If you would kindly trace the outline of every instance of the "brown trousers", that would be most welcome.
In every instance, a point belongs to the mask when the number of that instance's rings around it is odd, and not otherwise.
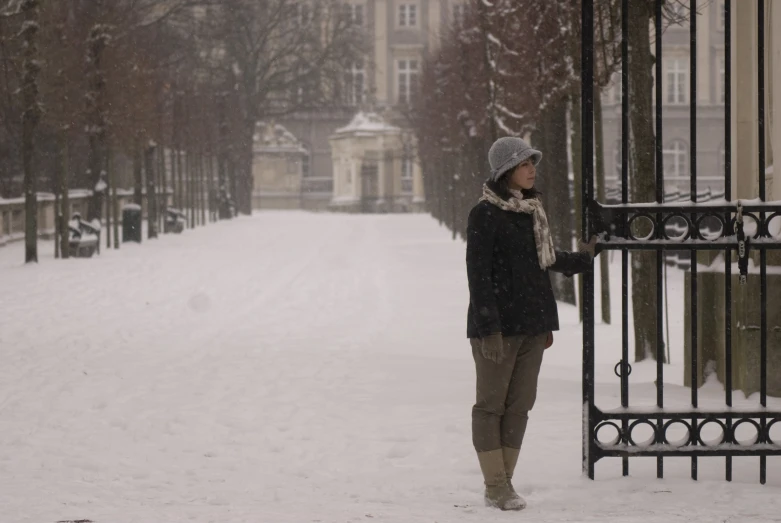
[[[483,357],[480,339],[470,339],[477,374],[476,401],[472,411],[472,427],[473,443],[477,452],[493,451],[502,447],[521,448],[528,420],[528,413],[532,408],[536,400],[538,377],[545,349],[547,334],[535,336],[513,336],[504,338],[504,357],[499,365]]]

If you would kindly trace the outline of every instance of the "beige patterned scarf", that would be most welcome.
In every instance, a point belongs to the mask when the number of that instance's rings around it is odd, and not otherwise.
[[[536,199],[525,199],[520,191],[511,190],[512,197],[508,200],[502,199],[486,185],[483,185],[483,194],[479,201],[487,201],[503,210],[528,214],[532,215],[535,241],[540,266],[544,271],[556,262],[555,252],[547,218],[541,202]]]

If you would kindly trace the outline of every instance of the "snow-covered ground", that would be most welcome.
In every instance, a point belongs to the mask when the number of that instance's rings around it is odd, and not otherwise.
[[[667,480],[656,480],[654,458],[631,461],[632,478],[620,478],[620,460],[599,461],[595,483],[581,477],[581,335],[574,306],[560,305],[563,328],[545,357],[538,403],[532,415],[515,482],[530,504],[524,513],[500,513],[482,507],[482,482],[470,437],[470,412],[474,394],[473,362],[465,333],[467,295],[463,245],[426,215],[376,216],[266,212],[139,245],[127,245],[90,260],[54,261],[52,243],[41,242],[41,264],[24,267],[21,242],[0,249],[0,523],[44,523],[83,518],[99,523],[161,522],[341,523],[365,521],[448,523],[522,520],[538,522],[781,522],[781,458],[768,459],[768,486],[758,485],[758,458],[735,459],[735,482],[723,482],[724,458],[700,459],[700,483],[689,481],[689,459],[665,459]],[[618,380],[612,370],[620,355],[620,269],[613,264],[613,326],[598,325],[597,390],[603,408],[619,406]],[[682,273],[669,271],[672,360],[665,377],[668,404],[687,405],[689,391],[682,386]],[[655,365],[635,364],[631,396],[633,405],[653,405]],[[722,404],[723,390],[715,382],[702,388],[703,403]]]

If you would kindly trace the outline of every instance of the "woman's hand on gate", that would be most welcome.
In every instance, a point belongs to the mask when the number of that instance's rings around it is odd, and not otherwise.
[[[593,260],[595,256],[597,240],[597,236],[593,234],[588,243],[582,242],[584,241],[579,241],[579,252],[588,252]]]

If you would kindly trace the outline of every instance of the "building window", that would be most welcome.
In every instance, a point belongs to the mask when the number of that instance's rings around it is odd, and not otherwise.
[[[308,104],[315,99],[317,95],[316,86],[316,79],[306,75],[303,66],[298,66],[295,70],[295,80],[290,87],[291,91],[291,101],[293,104],[303,106]]]
[[[310,6],[303,2],[296,5],[297,13],[297,17],[299,25],[304,26],[309,25],[313,20],[314,14],[311,9]]]
[[[717,11],[718,21],[718,29],[723,30],[725,29],[726,25],[725,0],[718,0],[717,5],[718,13]]]
[[[360,105],[364,102],[365,84],[365,77],[366,79],[364,64],[359,62],[360,63],[353,63],[346,74],[346,103],[350,106],[356,106]]]
[[[310,157],[308,153],[301,156],[301,174],[303,178],[310,177]]]
[[[399,27],[417,27],[418,23],[417,16],[417,5],[409,3],[404,3],[399,5]]]
[[[410,153],[405,151],[405,155],[402,159],[402,170],[401,175],[402,193],[413,193],[414,164],[414,160]]]
[[[718,167],[718,174],[723,172],[726,178],[726,156],[725,143],[721,142],[718,147],[719,162]]]
[[[719,91],[719,103],[724,104],[725,102],[726,90],[725,59],[723,56],[719,58],[719,79],[717,84]]]
[[[672,57],[667,60],[667,102],[670,104],[683,104],[687,102],[687,83],[688,75],[687,70],[688,60],[682,57]]]
[[[397,62],[398,72],[398,99],[399,103],[404,103],[408,104],[412,101],[417,85],[417,80],[419,72],[417,60],[400,60]]]
[[[452,6],[452,21],[454,26],[459,27],[463,26],[465,21],[466,9],[466,4],[456,4]]]
[[[688,163],[688,147],[686,143],[680,140],[674,140],[663,149],[664,167],[664,176],[665,180],[676,182],[683,182],[689,180]]]
[[[357,3],[347,3],[345,6],[347,13],[347,17],[351,25],[356,26],[364,26],[365,22],[364,9],[364,5]]]

